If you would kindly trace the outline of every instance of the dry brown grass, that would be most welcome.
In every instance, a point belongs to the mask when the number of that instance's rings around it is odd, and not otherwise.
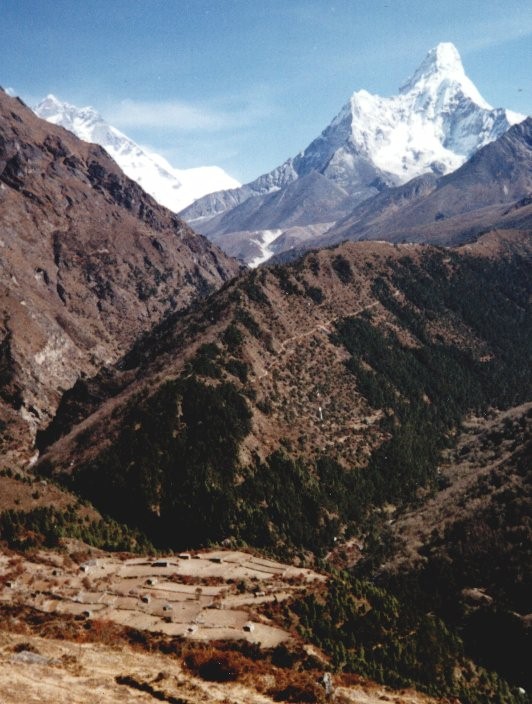
[[[324,701],[324,690],[319,682],[328,666],[297,646],[283,646],[272,651],[263,651],[245,642],[213,642],[205,644],[121,626],[102,619],[90,621],[79,617],[39,612],[31,607],[0,605],[0,699],[8,704],[30,701],[40,704],[58,701],[63,704],[120,704],[124,701],[153,702],[154,698],[161,701],[214,704],[240,704],[286,702],[319,704]],[[414,692],[394,692],[355,675],[334,677],[338,702],[373,704],[386,700],[401,704],[427,703],[431,700]],[[14,700],[5,684],[13,680],[12,657],[15,645],[18,650],[35,650],[50,660],[50,666],[25,665],[17,670],[17,685],[28,696]],[[97,696],[89,697],[96,677],[99,683]],[[55,700],[51,693],[59,691],[58,686],[65,695]]]

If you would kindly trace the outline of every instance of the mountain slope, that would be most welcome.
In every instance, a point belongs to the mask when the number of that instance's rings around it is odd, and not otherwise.
[[[268,258],[257,251],[268,232],[274,232],[274,247],[291,233],[300,228],[313,230],[312,223],[321,223],[317,227],[320,233],[328,229],[329,225],[343,215],[352,206],[352,200],[345,190],[316,171],[311,171],[280,190],[269,193],[260,199],[250,198],[222,216],[224,226],[231,232],[207,234],[210,240],[215,243],[232,256],[243,259],[251,264],[256,260],[260,262]],[[241,228],[244,232],[244,240],[237,229],[234,233],[232,228]],[[330,218],[328,222],[324,224],[324,217]],[[211,224],[215,226],[216,217]]]
[[[325,590],[312,591],[288,605],[265,604],[265,615],[279,617],[327,652],[333,666],[400,686],[418,685],[436,696],[457,697],[466,704],[493,701],[521,702],[520,695],[494,676],[480,670],[474,657],[516,680],[495,648],[487,662],[447,612],[438,618],[430,581],[420,592],[376,586],[372,569],[386,557],[389,521],[421,508],[442,485],[441,466],[465,416],[478,416],[528,400],[532,386],[530,293],[532,240],[523,233],[498,233],[455,251],[427,246],[361,242],[312,253],[291,267],[265,267],[237,278],[189,313],[167,318],[115,364],[92,379],[80,379],[63,398],[53,423],[37,440],[44,456],[38,467],[94,501],[100,510],[144,529],[158,545],[181,549],[214,541],[230,544],[236,541],[295,556],[319,555],[334,565],[357,562],[362,566],[357,574],[335,573]],[[504,506],[505,528],[497,511],[481,518],[499,537],[496,554],[523,555],[522,545],[504,545],[523,536],[513,525],[524,500],[518,494],[527,477],[505,488],[505,473],[496,475],[494,508]],[[522,437],[511,426],[505,447],[526,456]],[[475,492],[464,492],[463,498],[476,502],[485,485],[480,471]],[[528,582],[522,584],[521,615],[530,611]],[[520,642],[507,641],[507,654],[518,663]],[[502,594],[512,595],[502,576],[495,575]]]
[[[484,416],[468,418],[455,445],[445,453],[438,470],[441,490],[426,501],[395,517],[385,532],[387,545],[382,562],[373,572],[380,583],[394,584],[396,589],[408,594],[417,593],[425,609],[434,610],[463,633],[470,652],[488,668],[497,663],[505,678],[530,690],[532,680],[527,655],[530,651],[531,635],[528,621],[530,588],[532,583],[531,565],[532,505],[530,460],[532,449],[532,402],[501,412],[492,411]]]
[[[99,486],[92,500],[112,501],[113,492],[121,493],[121,520],[142,516],[155,532],[185,542],[234,535],[253,541],[283,541],[324,546],[341,530],[332,486],[339,482],[364,482],[357,489],[344,487],[354,503],[346,513],[354,517],[378,496],[400,501],[433,475],[438,445],[465,412],[490,404],[507,404],[529,392],[528,363],[530,331],[528,317],[530,237],[489,237],[458,252],[409,245],[402,247],[379,243],[357,243],[312,254],[293,267],[266,269],[232,282],[191,315],[168,320],[131,351],[120,364],[91,381],[81,381],[65,397],[55,421],[40,439],[41,449],[56,441],[47,451],[44,463],[55,472],[74,473],[84,490]],[[291,472],[302,493],[293,497],[293,517],[288,521],[274,493],[283,485],[288,493]],[[268,513],[249,503],[255,492],[274,492]],[[321,497],[321,487],[311,482],[317,471],[327,473],[330,498]],[[194,519],[195,503],[209,505],[213,515]],[[109,467],[128,467],[132,475],[109,476]],[[300,500],[310,504],[293,525]],[[485,290],[491,290],[490,315],[485,308]],[[512,341],[507,350],[500,344],[500,336]],[[288,461],[274,455],[283,446]],[[178,524],[167,527],[164,516]],[[290,470],[290,461],[304,463]],[[333,466],[319,464],[325,456]],[[271,476],[269,489],[261,486]],[[69,463],[75,454],[75,471]]]
[[[532,193],[532,118],[527,118],[494,142],[479,150],[460,168],[453,173],[439,178],[429,175],[418,178],[401,187],[390,190],[361,204],[348,216],[334,225],[329,232],[314,242],[314,246],[325,246],[347,239],[386,239],[390,241],[430,241],[441,244],[458,242],[481,231],[514,223],[515,207],[509,208],[510,204],[521,201],[521,207],[526,206],[526,197]]]
[[[10,448],[24,456],[36,429],[46,424],[53,415],[61,393],[75,382],[80,373],[93,374],[101,364],[112,362],[145,331],[171,311],[181,309],[219,286],[238,271],[237,264],[148,196],[137,184],[129,180],[101,147],[82,142],[71,133],[40,120],[23,103],[0,92],[0,288],[2,299],[0,326],[0,441],[4,457]]]
[[[34,108],[35,114],[53,124],[59,125],[69,130],[84,141],[98,144],[103,147],[116,162],[128,177],[135,181],[160,204],[175,212],[182,210],[195,200],[213,191],[237,187],[241,185],[219,167],[210,166],[187,169],[175,169],[160,155],[149,153],[107,122],[92,107],[78,108],[70,104],[59,101],[54,95],[49,95]]]
[[[362,90],[355,93],[323,133],[302,152],[273,171],[238,189],[211,194],[183,211],[182,216],[202,232],[222,244],[224,235],[240,231],[243,247],[253,231],[291,226],[286,217],[290,209],[297,210],[297,197],[290,198],[287,189],[291,183],[313,172],[319,173],[349,195],[344,208],[351,208],[391,186],[400,184],[428,172],[438,176],[455,170],[480,148],[503,134],[512,125],[525,118],[506,110],[489,106],[466,75],[456,48],[452,44],[442,43],[430,51],[411,79],[404,84],[397,96],[382,98]],[[338,210],[334,208],[310,215],[296,224],[313,225],[338,220]],[[281,189],[283,207],[272,212],[270,194]],[[257,213],[250,224],[247,214],[252,208]],[[315,197],[320,198],[321,193],[316,184]],[[241,204],[253,198],[246,207]]]

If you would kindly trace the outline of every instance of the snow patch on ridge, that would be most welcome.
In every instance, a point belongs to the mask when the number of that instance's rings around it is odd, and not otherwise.
[[[273,256],[274,252],[269,246],[282,234],[282,229],[274,229],[272,230],[264,230],[253,233],[253,238],[251,242],[259,246],[261,254],[254,258],[248,265],[251,268],[255,268],[266,261]]]

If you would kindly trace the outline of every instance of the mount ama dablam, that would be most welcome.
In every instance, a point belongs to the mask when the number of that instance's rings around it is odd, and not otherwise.
[[[303,151],[272,171],[239,188],[207,195],[180,213],[193,227],[213,240],[228,253],[254,265],[293,247],[313,248],[315,238],[321,237],[340,220],[346,218],[358,204],[423,174],[431,174],[437,177],[454,171],[482,147],[501,136],[510,126],[523,120],[525,116],[500,108],[492,108],[482,97],[465,72],[457,49],[451,43],[441,43],[429,52],[412,77],[401,87],[398,96],[383,98],[361,90],[354,94],[326,129]]]

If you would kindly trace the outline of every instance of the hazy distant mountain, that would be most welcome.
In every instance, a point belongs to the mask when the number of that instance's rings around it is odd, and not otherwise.
[[[397,186],[425,173],[439,176],[454,171],[480,148],[501,136],[510,126],[523,120],[524,116],[499,108],[494,109],[486,102],[466,75],[456,48],[451,43],[442,43],[429,52],[415,73],[401,88],[398,95],[388,98],[372,95],[364,90],[356,92],[320,136],[302,152],[276,169],[239,189],[210,194],[183,211],[182,216],[197,229],[223,246],[225,236],[238,231],[247,262],[260,253],[259,248],[249,252],[249,239],[261,242],[261,230],[281,229],[285,233],[287,228],[333,222],[346,215],[359,203],[392,186]],[[313,180],[309,199],[323,204],[319,212],[299,208],[299,195],[288,190],[291,183],[311,173],[317,173],[325,178]],[[326,207],[327,182],[332,183],[343,197],[343,201],[335,197],[332,208]],[[238,255],[238,249],[232,237],[231,254]],[[272,253],[281,249],[274,242],[269,244]]]
[[[82,140],[98,144],[105,148],[126,174],[135,181],[162,205],[176,212],[208,193],[222,189],[239,187],[239,182],[217,166],[207,166],[188,169],[175,169],[162,156],[145,150],[103,119],[101,115],[91,107],[80,108],[59,100],[54,95],[49,95],[33,109],[38,116],[52,123],[67,128]]]

